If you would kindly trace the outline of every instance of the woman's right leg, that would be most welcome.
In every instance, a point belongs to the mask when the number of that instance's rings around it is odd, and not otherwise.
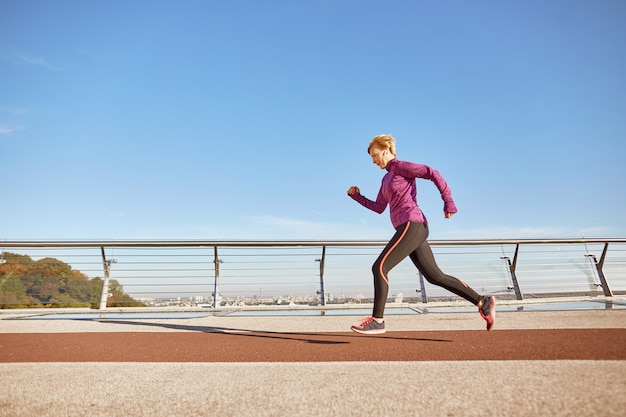
[[[414,223],[408,222],[401,225],[396,229],[396,233],[385,247],[373,265],[372,270],[374,281],[374,300],[373,317],[382,319],[388,294],[389,285],[388,276],[389,271],[412,253],[422,240],[419,227],[420,223]]]
[[[419,228],[415,227],[416,223],[407,222],[396,229],[396,233],[385,247],[375,262],[372,267],[374,282],[374,304],[372,316],[367,318],[359,325],[352,326],[352,330],[358,333],[367,334],[381,334],[385,332],[385,327],[382,321],[389,287],[389,283],[387,275],[389,271],[410,254],[420,242],[418,234]]]

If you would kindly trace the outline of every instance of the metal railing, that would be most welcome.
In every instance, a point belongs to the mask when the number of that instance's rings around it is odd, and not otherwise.
[[[218,307],[223,302],[232,305],[269,302],[280,303],[316,303],[323,306],[337,300],[358,302],[372,294],[371,265],[387,241],[200,241],[196,240],[176,241],[0,241],[0,262],[5,252],[18,252],[36,259],[56,258],[63,261],[91,278],[104,274],[99,309],[106,310],[111,280],[118,282],[128,294],[147,303],[162,302],[166,299]],[[617,291],[626,291],[626,239],[617,238],[599,239],[571,239],[473,240],[429,240],[442,271],[461,279],[479,292],[495,294],[520,300],[524,298],[558,294],[587,294],[611,296]],[[415,297],[425,303],[433,299],[453,296],[442,289],[428,284],[407,258],[390,273],[390,293],[395,295],[396,302]],[[2,267],[0,263],[0,289],[2,282]]]

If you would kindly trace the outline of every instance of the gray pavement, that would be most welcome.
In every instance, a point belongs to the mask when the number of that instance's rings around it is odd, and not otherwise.
[[[0,363],[0,416],[156,416],[322,416],[372,415],[388,416],[623,416],[626,409],[626,361],[473,361],[249,363]],[[359,317],[337,316],[217,317],[132,319],[138,322],[177,324],[169,327],[137,325],[120,326],[109,321],[64,319],[46,320],[12,320],[24,316],[24,312],[3,312],[0,316],[0,350],[3,333],[158,331],[197,331],[207,327],[221,327],[233,331],[320,332],[346,331]],[[498,312],[496,330],[510,329],[591,328],[626,328],[626,309],[602,310],[566,311]],[[484,323],[476,313],[429,313],[418,315],[392,315],[387,317],[387,330],[484,330]]]

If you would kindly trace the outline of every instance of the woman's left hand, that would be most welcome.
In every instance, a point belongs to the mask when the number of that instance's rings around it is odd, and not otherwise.
[[[448,219],[452,217],[455,213],[451,212],[453,213],[449,212],[445,212],[444,215],[446,219]]]

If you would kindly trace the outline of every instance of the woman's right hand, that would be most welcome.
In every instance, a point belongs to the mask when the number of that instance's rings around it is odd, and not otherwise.
[[[360,194],[360,191],[358,187],[356,186],[352,186],[348,189],[347,193],[348,195],[352,195],[352,194],[356,193]]]

